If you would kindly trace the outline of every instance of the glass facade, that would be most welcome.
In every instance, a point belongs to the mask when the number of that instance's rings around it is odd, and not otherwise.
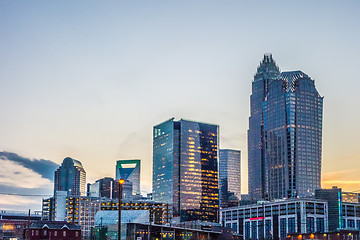
[[[309,197],[314,196],[315,190],[321,188],[321,163],[322,129],[322,113],[323,99],[316,90],[313,80],[301,71],[281,73],[278,81],[273,82],[269,89],[266,100],[264,102],[264,125],[266,140],[266,152],[265,157],[266,161],[268,185],[267,192],[270,199],[277,199],[287,197]]]
[[[227,226],[228,223],[233,225],[237,223],[239,227],[239,233],[245,232],[244,239],[285,239],[288,234],[295,233],[312,233],[321,232],[323,233],[328,231],[328,202],[325,200],[320,200],[300,198],[292,198],[273,201],[265,201],[250,205],[244,205],[236,207],[226,208],[221,208],[223,226]],[[350,219],[351,225],[352,226],[356,225],[354,219]],[[246,214],[248,211],[250,214]]]
[[[154,127],[153,144],[153,200],[172,204],[174,217],[180,217],[180,221],[197,221],[195,220],[214,222],[218,221],[219,198],[218,187],[218,126],[209,124],[184,120],[176,121],[171,119]]]
[[[252,93],[250,97],[250,111],[248,137],[248,183],[249,195],[254,199],[261,199],[265,198],[266,181],[265,154],[265,149],[264,138],[265,140],[264,128],[263,103],[268,92],[269,87],[272,82],[275,81],[280,73],[280,71],[272,57],[272,55],[265,55],[257,70],[252,83]]]
[[[116,180],[123,179],[128,180],[131,184],[132,182],[133,195],[140,194],[140,172],[141,160],[137,159],[133,159],[135,160],[118,160],[116,166]]]
[[[236,198],[236,206],[237,201],[241,199],[241,152],[237,150],[227,149],[220,149],[219,154],[219,184],[220,202],[220,206],[223,207],[231,206],[231,198]]]
[[[259,67],[252,83],[251,108],[251,114],[249,120],[248,143],[249,192],[253,199],[274,199],[298,197],[314,197],[315,189],[321,188],[321,166],[322,132],[323,99],[315,88],[314,80],[301,71],[284,72],[280,73],[278,68],[270,55],[265,55]]]
[[[54,188],[54,195],[56,191],[66,191],[69,196],[80,196],[78,195],[85,196],[86,194],[86,173],[80,161],[67,157],[63,161],[60,167],[55,171]]]

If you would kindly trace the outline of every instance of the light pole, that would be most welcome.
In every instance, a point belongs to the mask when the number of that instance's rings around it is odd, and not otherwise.
[[[119,189],[118,194],[119,192],[118,199],[119,204],[118,211],[118,240],[121,240],[121,213],[122,197],[122,186],[125,180],[124,179],[120,179],[119,182]]]

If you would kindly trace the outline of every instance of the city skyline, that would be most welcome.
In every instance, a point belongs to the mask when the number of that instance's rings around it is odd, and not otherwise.
[[[213,123],[220,126],[220,147],[242,150],[242,159],[247,159],[247,135],[251,86],[254,70],[265,53],[271,52],[282,71],[301,69],[315,80],[317,87],[325,98],[323,140],[323,187],[339,186],[347,190],[358,190],[360,183],[360,164],[358,150],[360,129],[357,125],[360,115],[357,110],[360,100],[357,90],[360,86],[357,77],[357,60],[360,53],[358,45],[359,35],[352,27],[360,20],[357,13],[360,8],[359,3],[345,4],[336,2],[268,3],[242,3],[231,1],[227,5],[214,1],[205,4],[189,2],[160,4],[138,3],[99,4],[93,3],[74,3],[70,9],[66,3],[21,2],[2,2],[0,7],[1,37],[2,41],[0,62],[2,67],[0,78],[2,83],[0,131],[0,143],[0,151],[16,153],[26,159],[48,159],[58,164],[67,156],[80,160],[91,182],[103,177],[114,177],[114,164],[117,159],[142,159],[141,179],[143,191],[151,191],[152,154],[152,126],[172,116]],[[19,162],[3,154],[0,187],[1,192],[15,191],[23,193],[36,189],[43,189],[38,193],[52,192],[52,180],[29,165],[35,161]],[[12,202],[15,208],[28,203],[29,199],[4,196],[0,202],[0,209]],[[247,161],[242,161],[242,190],[247,193]],[[29,186],[17,181],[17,171],[28,178]],[[208,97],[213,93],[217,94],[215,100]]]

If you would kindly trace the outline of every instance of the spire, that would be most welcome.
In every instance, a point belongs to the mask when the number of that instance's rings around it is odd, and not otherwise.
[[[274,62],[272,56],[272,54],[270,53],[265,53],[264,56],[263,61],[261,62],[266,63]]]
[[[257,81],[261,80],[265,78],[270,78],[273,80],[275,80],[280,73],[280,70],[273,58],[271,53],[265,53],[263,58],[259,65],[255,74],[254,79],[253,81]]]

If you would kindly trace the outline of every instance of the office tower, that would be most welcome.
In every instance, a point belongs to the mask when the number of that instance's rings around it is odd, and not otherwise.
[[[265,55],[258,68],[252,83],[252,93],[250,97],[250,111],[248,137],[248,187],[249,195],[254,199],[263,199],[265,195],[266,170],[265,163],[265,142],[263,110],[263,103],[268,92],[269,85],[274,81],[275,81],[280,73],[280,71],[275,62],[270,54]]]
[[[94,184],[88,184],[87,192],[87,196],[96,197],[102,197],[113,198],[114,196],[114,188],[115,182],[114,184],[114,179],[110,177],[107,177],[96,180]]]
[[[56,191],[67,191],[68,196],[77,196],[79,195],[84,196],[86,193],[86,173],[80,161],[67,157],[63,161],[60,167],[55,171],[54,190],[54,195]]]
[[[138,195],[134,195],[133,186],[132,182],[128,181],[130,180],[125,180],[123,184],[122,185],[122,200],[127,201],[133,201],[135,196],[140,196]],[[119,191],[119,182],[115,180],[114,183],[113,199],[118,199]]]
[[[232,200],[236,204],[241,198],[241,152],[237,150],[227,149],[220,149],[219,154],[219,184],[220,206],[223,207],[232,206]]]
[[[264,102],[264,124],[266,143],[267,185],[268,195],[270,199],[277,199],[286,197],[309,197],[314,196],[315,190],[321,188],[321,160],[322,138],[322,121],[323,99],[315,88],[314,80],[301,71],[293,71],[291,72],[282,72],[277,80],[272,83],[270,87],[266,98]]]
[[[204,123],[183,120],[175,121],[173,118],[153,127],[153,201],[162,202],[172,204],[173,215],[176,221],[197,221],[218,222],[219,199],[218,186],[218,126]]]
[[[328,201],[328,212],[329,224],[328,222],[329,231],[335,231],[336,229],[340,229],[344,227],[343,224],[343,219],[342,198],[342,189],[340,188],[334,187],[331,189],[317,189],[315,192],[315,198]]]
[[[127,180],[132,183],[133,187],[132,186],[133,191],[133,195],[140,194],[140,168],[141,160],[135,159],[137,160],[118,160],[116,166],[116,180],[122,179]]]
[[[284,72],[278,75],[278,69],[271,55],[265,55],[259,67],[252,83],[253,91],[251,97],[251,115],[249,119],[248,144],[249,154],[248,160],[249,170],[249,192],[253,199],[272,199],[298,197],[309,197],[314,195],[315,189],[320,188],[321,168],[322,124],[322,113],[323,99],[315,88],[314,80],[301,71]]]
[[[100,197],[100,186],[99,182],[97,182],[90,184],[89,182],[87,185],[87,196],[92,197]]]

